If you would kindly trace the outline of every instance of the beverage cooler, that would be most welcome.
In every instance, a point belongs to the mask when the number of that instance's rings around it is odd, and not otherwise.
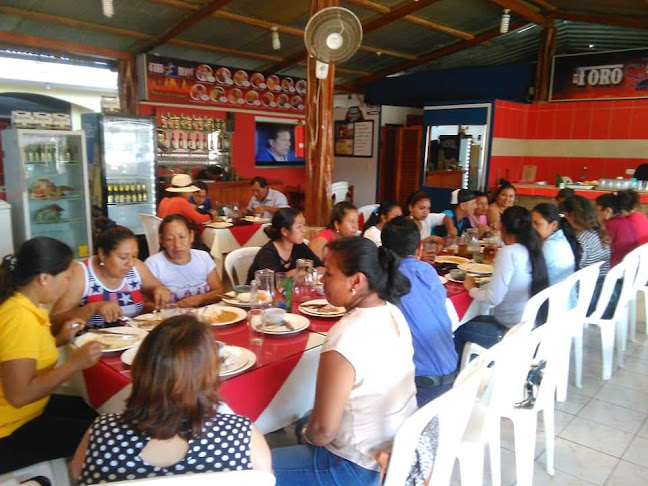
[[[46,236],[55,238],[69,245],[73,250],[76,258],[84,258],[92,254],[92,246],[87,175],[85,159],[85,135],[83,131],[38,130],[26,129],[7,129],[2,132],[2,143],[4,151],[4,164],[7,201],[11,204],[14,244],[16,248],[31,237]]]
[[[155,142],[156,130],[153,118],[95,114],[82,114],[82,125],[87,135],[87,146],[91,201],[93,213],[105,215],[120,225],[128,227],[137,235],[144,235],[144,229],[139,218],[140,213],[156,215],[155,174]]]

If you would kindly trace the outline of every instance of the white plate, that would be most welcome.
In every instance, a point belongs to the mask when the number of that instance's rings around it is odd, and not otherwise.
[[[470,263],[464,263],[460,265],[459,264],[458,268],[467,272],[482,275],[487,275],[492,274],[493,270],[493,265],[488,264]]]
[[[470,275],[471,276],[475,279],[475,283],[478,285],[482,285],[487,283],[490,282],[491,278],[490,276],[486,276]],[[448,274],[446,277],[448,281],[454,282],[455,283],[462,284],[465,282],[462,280],[458,280],[454,279]]]
[[[307,315],[319,317],[338,317],[342,316],[346,313],[346,309],[342,308],[343,310],[335,312],[322,312],[318,309],[314,308],[309,308],[308,305],[323,305],[328,304],[327,299],[315,299],[317,300],[312,300],[302,303],[298,308],[300,312]]]
[[[250,306],[250,302],[239,301],[236,297],[236,292],[232,291],[228,292],[223,295],[231,296],[228,298],[223,297],[221,301],[227,304],[246,308]]]
[[[264,326],[260,331],[268,335],[288,335],[298,333],[306,329],[310,326],[310,321],[305,317],[296,314],[286,313],[284,317],[284,321],[288,321],[291,325],[292,329],[284,324],[273,326]]]
[[[108,344],[115,347],[104,348],[101,353],[111,353],[128,349],[138,344],[147,336],[148,332],[131,326],[118,327],[106,328],[111,332],[99,333],[101,332],[92,333],[88,332],[74,339],[74,344],[78,347],[82,347],[86,342],[97,341]],[[138,335],[135,337],[121,337],[115,334],[125,334]]]
[[[233,324],[245,319],[247,316],[247,312],[238,307],[217,305],[210,305],[197,310],[197,316],[199,319],[209,323],[213,326],[218,327]],[[227,312],[235,314],[229,318],[222,321],[213,322],[209,316],[214,316],[222,313],[223,312]]]
[[[440,256],[436,256],[435,259],[435,263],[448,263],[459,264],[468,263],[470,260],[466,258],[458,256],[450,255],[442,255]]]
[[[446,279],[446,280],[451,282],[459,284],[463,284],[463,280],[459,280],[452,278],[449,274],[445,277]]]
[[[122,353],[120,358],[123,363],[129,366],[131,366],[138,351],[140,346],[140,342]]]
[[[236,346],[224,346],[221,351],[221,353],[225,352],[230,354],[227,365],[221,364],[221,367],[219,371],[219,376],[224,377],[231,376],[242,372],[253,366],[256,362],[256,355],[248,349]]]
[[[596,186],[592,185],[588,185],[572,184],[566,184],[565,187],[570,189],[577,190],[590,190],[594,188]]]
[[[439,278],[441,282],[441,284],[445,284],[449,281],[448,280],[447,278],[440,275],[439,274]]]
[[[205,226],[212,228],[219,229],[228,228],[233,226],[233,224],[229,222],[224,222],[216,221],[218,222],[205,223]]]
[[[163,319],[160,313],[151,313],[147,314],[144,314],[128,319],[128,325],[133,327],[139,329],[146,331],[151,331],[155,327],[161,323]]]
[[[254,216],[246,216],[244,219],[247,221],[254,223],[266,223],[271,221],[269,220],[271,219],[262,217]]]

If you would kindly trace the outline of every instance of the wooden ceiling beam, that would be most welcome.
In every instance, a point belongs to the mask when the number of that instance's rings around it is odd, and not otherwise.
[[[280,62],[282,58],[278,56],[267,55],[265,54],[217,46],[174,38],[168,41],[171,44],[192,48],[214,52],[227,55],[261,60],[262,61],[275,63]]]
[[[477,35],[471,40],[460,41],[445,47],[436,50],[418,57],[415,61],[408,61],[376,72],[371,75],[344,85],[340,88],[351,90],[396,73],[410,69],[419,65],[427,63],[448,55],[474,46],[485,42],[500,35],[499,27],[489,30]],[[511,23],[511,30],[514,30],[524,25],[526,22],[516,21]]]
[[[137,49],[136,53],[145,53],[179,35],[187,29],[203,20],[214,12],[229,4],[233,0],[213,0],[185,16],[175,24],[158,35],[147,41]]]
[[[79,43],[44,37],[26,34],[0,31],[0,43],[4,43],[16,46],[27,47],[38,52],[54,52],[66,54],[74,54],[109,59],[125,60],[130,58],[132,54],[126,51],[107,49]]]
[[[489,0],[493,3],[505,9],[510,9],[510,10],[526,20],[537,24],[544,27],[548,25],[547,18],[536,10],[531,8],[525,4],[520,3],[516,0]]]
[[[557,9],[557,7],[556,7],[547,1],[545,0],[526,0],[528,1],[540,7],[541,7],[550,12],[558,10]]]
[[[371,20],[363,24],[363,31],[365,34],[371,32],[387,25],[401,19],[406,16],[440,1],[441,0],[414,0],[404,2],[393,8],[386,14],[382,14]]]
[[[402,20],[409,22],[428,29],[433,30],[447,34],[451,36],[461,38],[467,40],[471,39],[475,36],[471,34],[449,26],[416,16],[410,14],[403,16]],[[391,8],[381,4],[368,0],[346,0],[347,3],[381,13],[388,14],[391,10]]]
[[[648,21],[642,18],[632,17],[619,17],[603,15],[583,14],[572,12],[556,11],[549,14],[551,18],[573,21],[621,27],[643,29],[648,29]]]

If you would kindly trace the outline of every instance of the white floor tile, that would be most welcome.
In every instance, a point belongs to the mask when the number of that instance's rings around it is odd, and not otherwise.
[[[533,486],[583,486],[595,484],[576,477],[555,469],[553,477],[546,472],[546,459],[544,453],[535,461],[534,471]]]
[[[556,469],[583,480],[599,485],[603,485],[608,478],[619,461],[618,459],[608,455],[566,440],[561,438],[556,438],[555,461],[555,467]]]
[[[626,453],[623,456],[623,460],[624,460],[643,467],[648,468],[648,438],[637,436],[632,442]]]
[[[514,428],[512,421],[507,419],[502,419],[501,432],[501,447],[509,451],[515,452]],[[534,458],[536,458],[544,452],[545,448],[544,432],[538,427],[536,431],[536,437]],[[538,422],[539,424],[542,420],[541,415]]]
[[[609,381],[610,384],[636,389],[641,391],[648,390],[648,375],[641,374],[630,371],[626,369],[618,369],[617,371]]]
[[[590,397],[594,397],[598,393],[602,387],[604,383],[599,372],[596,376],[589,376],[583,375],[582,382],[582,388],[576,388],[574,384],[573,373],[570,379],[570,384],[568,388],[568,392],[567,396],[569,397],[570,393],[574,392],[582,395]]]
[[[642,428],[639,430],[638,434],[639,436],[648,438],[648,419],[644,424]]]
[[[604,401],[642,412],[648,413],[648,393],[608,383],[609,384],[604,385],[600,392],[596,395],[596,399]]]
[[[576,416],[559,410],[554,410],[554,434],[557,435],[561,433],[564,429]],[[538,430],[544,430],[544,422],[541,415],[538,418]]]
[[[648,375],[648,361],[645,359],[640,359],[636,357],[626,357],[624,364],[624,368],[630,371],[641,374]]]
[[[623,486],[634,485],[636,486],[648,484],[648,469],[636,465],[622,460],[619,463],[613,472],[610,478],[606,484],[606,486]]]
[[[591,397],[586,396],[577,392],[569,392],[566,401],[562,403],[556,403],[556,410],[576,415],[588,404],[591,399]]]
[[[560,433],[560,437],[601,452],[617,457],[621,458],[631,442],[634,436],[632,433],[626,432],[579,417],[577,417]]]
[[[647,416],[646,414],[632,410],[623,407],[593,399],[581,412],[579,416],[601,424],[610,426],[623,431],[635,434],[643,423]]]

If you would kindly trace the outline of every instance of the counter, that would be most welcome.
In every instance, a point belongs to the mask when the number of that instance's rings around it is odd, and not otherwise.
[[[425,181],[425,185],[429,187],[447,187],[455,189],[462,187],[462,183],[464,175],[464,170],[443,170],[441,171],[432,171],[426,173]]]
[[[206,184],[208,188],[208,194],[212,201],[213,206],[217,202],[222,204],[234,202],[237,202],[241,205],[246,207],[252,195],[252,189],[250,183],[250,179],[235,181],[209,181],[203,180]],[[271,188],[279,190],[283,189],[283,182],[280,180],[268,180],[268,184]]]
[[[516,196],[516,203],[529,209],[540,203],[548,202],[555,203],[555,197],[560,189],[553,186],[533,184],[515,184]],[[601,195],[614,191],[598,190],[575,190],[575,193],[588,199],[593,200]],[[648,192],[639,192],[641,211],[648,212]]]

